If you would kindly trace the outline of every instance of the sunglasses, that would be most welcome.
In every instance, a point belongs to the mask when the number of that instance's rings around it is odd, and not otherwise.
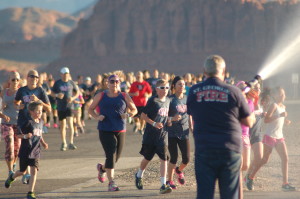
[[[37,78],[38,80],[39,76],[32,75],[28,75],[28,77],[33,78]]]
[[[109,80],[109,83],[112,84],[116,83],[117,84],[121,81],[119,80]]]
[[[16,78],[10,80],[14,82],[16,81],[20,81],[20,79]]]
[[[162,86],[158,87],[155,87],[162,90],[165,89],[169,89],[169,87],[167,86]]]

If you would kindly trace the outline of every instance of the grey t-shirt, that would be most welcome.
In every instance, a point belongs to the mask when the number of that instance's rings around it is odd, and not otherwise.
[[[14,106],[15,94],[10,96],[8,96],[8,89],[7,89],[3,91],[3,103],[7,105],[6,106],[3,110],[2,113],[11,118],[9,122],[6,122],[3,118],[2,123],[3,124],[11,124],[15,125],[17,124],[17,120],[19,112]]]

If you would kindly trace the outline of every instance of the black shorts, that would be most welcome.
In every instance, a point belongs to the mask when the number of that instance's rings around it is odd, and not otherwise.
[[[153,159],[154,155],[157,154],[161,160],[167,161],[169,158],[167,154],[168,150],[168,146],[166,145],[159,145],[155,146],[155,145],[142,144],[142,148],[141,149],[140,154],[144,156],[145,159],[149,161]]]
[[[68,108],[64,111],[58,111],[58,115],[59,121],[63,121],[62,120],[67,118],[68,117],[72,117],[73,116],[72,111],[70,108]]]
[[[26,157],[27,158],[21,157],[19,159],[20,170],[21,172],[25,172],[28,166],[32,166],[37,168],[38,171],[39,165],[39,159],[30,159]]]
[[[136,106],[138,113],[133,117],[140,117],[142,112],[143,111],[145,107],[143,106],[138,106],[137,108]]]

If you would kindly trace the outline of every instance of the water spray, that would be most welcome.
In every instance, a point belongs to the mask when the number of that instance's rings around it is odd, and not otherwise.
[[[294,40],[286,47],[274,58],[267,64],[263,66],[259,73],[258,73],[261,78],[265,80],[266,79],[273,75],[281,69],[282,69],[283,64],[291,60],[289,60],[289,59],[294,56],[298,51],[299,53],[299,48],[295,48],[300,44],[300,35],[298,35],[295,40]]]

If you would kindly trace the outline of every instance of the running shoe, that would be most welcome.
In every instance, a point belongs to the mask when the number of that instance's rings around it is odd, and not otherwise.
[[[78,148],[72,143],[71,142],[68,146],[68,147],[70,150],[74,150]]]
[[[98,180],[102,183],[106,181],[106,172],[102,170],[104,169],[102,169],[103,165],[99,163],[97,164],[98,176]]]
[[[46,123],[45,126],[48,128],[50,128],[50,123]]]
[[[296,188],[287,183],[288,184],[282,185],[282,191],[295,191],[296,189]]]
[[[10,188],[11,184],[11,183],[15,181],[16,180],[12,178],[14,174],[15,173],[11,173],[5,182],[5,186],[6,188]]]
[[[254,190],[253,181],[254,180],[249,178],[249,174],[246,175],[244,181],[245,179],[246,186],[249,191]]]
[[[58,128],[58,124],[54,123],[53,126],[53,128]]]
[[[162,185],[160,189],[160,193],[163,194],[171,193],[172,192],[172,188],[170,186],[163,184],[165,185]]]
[[[137,172],[135,175],[135,184],[137,188],[137,189],[142,190],[143,188],[143,182],[142,178],[137,177]]]
[[[34,193],[32,192],[28,193],[27,194],[27,199],[36,199],[36,197]]]
[[[168,181],[165,183],[173,189],[177,189],[177,187],[174,182],[175,181]]]
[[[119,191],[120,190],[118,186],[116,185],[114,181],[110,181],[112,182],[109,182],[108,189],[108,191]]]
[[[178,180],[178,182],[182,185],[186,184],[185,183],[184,174],[181,170],[180,172],[178,167],[176,167],[175,172],[177,176]]]
[[[62,142],[60,150],[62,151],[66,151],[67,149],[67,144],[63,143]]]
[[[29,182],[31,175],[29,174],[25,174],[24,176],[23,174],[22,180],[21,180],[23,184],[29,184]]]

